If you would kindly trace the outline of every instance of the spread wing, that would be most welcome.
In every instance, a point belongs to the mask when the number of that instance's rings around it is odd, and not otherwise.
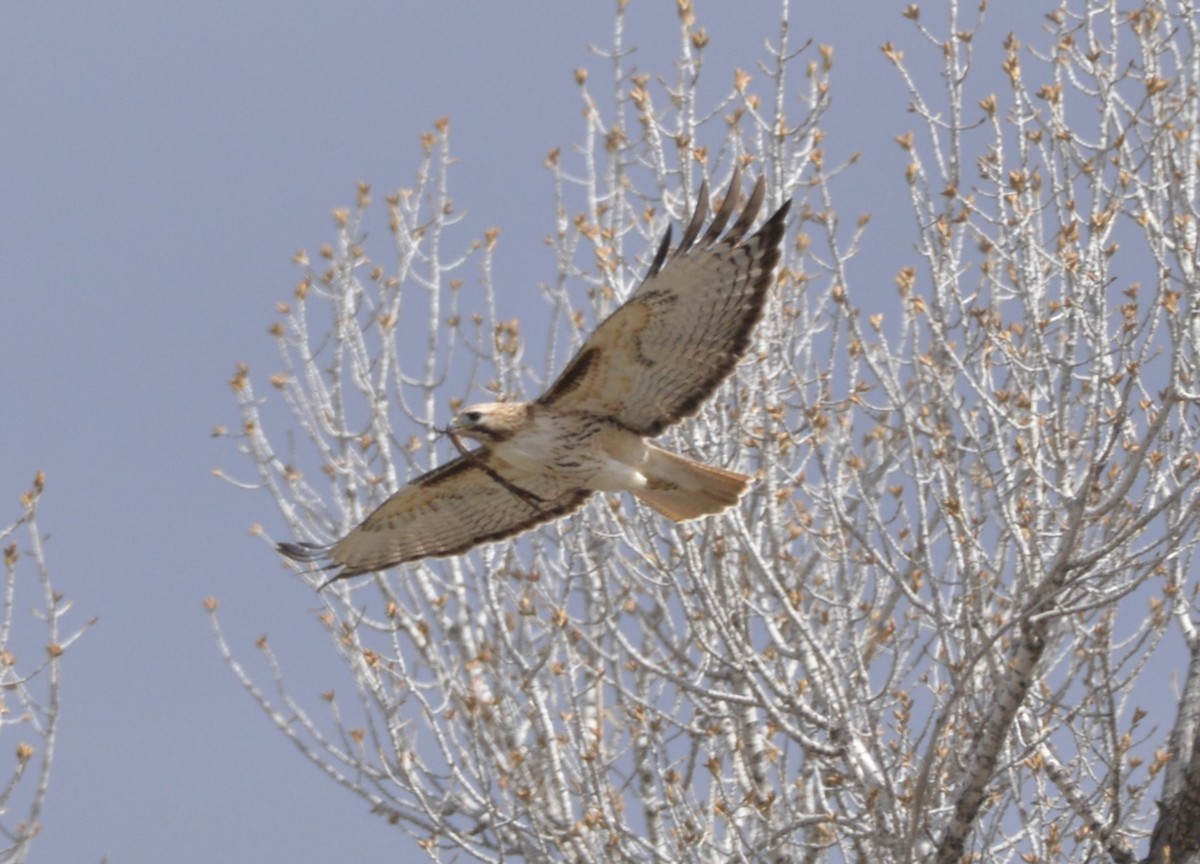
[[[341,568],[331,581],[431,556],[446,556],[462,553],[482,543],[507,538],[578,509],[592,492],[568,485],[549,476],[521,471],[484,450],[475,450],[417,478],[391,496],[356,528],[333,545],[279,543],[281,554],[302,562],[326,560]]]
[[[624,303],[598,326],[552,386],[536,402],[563,411],[581,411],[607,416],[640,435],[655,436],[679,419],[692,415],[730,373],[747,348],[754,325],[761,317],[779,258],[785,218],[791,202],[785,203],[753,234],[747,235],[765,196],[761,176],[734,226],[721,236],[735,210],[740,177],[736,171],[730,189],[711,223],[701,236],[708,210],[707,186],[701,186],[697,208],[678,247],[671,254],[669,228],[646,278]]]

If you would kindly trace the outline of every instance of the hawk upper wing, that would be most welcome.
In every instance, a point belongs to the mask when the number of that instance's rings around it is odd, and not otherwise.
[[[513,467],[484,450],[475,450],[417,478],[392,495],[356,528],[332,545],[280,543],[277,548],[284,555],[302,562],[326,560],[342,568],[330,581],[378,570],[429,556],[446,556],[462,553],[479,544],[516,535],[536,525],[577,510],[592,492],[564,484],[550,476],[532,474]]]
[[[732,370],[748,346],[753,327],[760,318],[780,255],[780,245],[790,201],[784,204],[754,234],[747,236],[764,198],[764,182],[761,176],[733,228],[721,236],[735,209],[740,177],[736,171],[730,189],[706,231],[700,237],[708,212],[707,186],[701,186],[697,208],[677,249],[669,255],[669,227],[646,278],[627,300],[597,327],[559,377],[536,402],[563,411],[582,411],[607,416],[640,435],[655,436],[679,419],[692,415]]]

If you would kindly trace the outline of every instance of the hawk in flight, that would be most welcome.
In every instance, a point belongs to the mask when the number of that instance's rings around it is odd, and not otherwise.
[[[644,281],[590,336],[551,387],[534,401],[477,404],[463,409],[448,429],[456,445],[460,435],[481,445],[415,479],[391,496],[357,527],[333,545],[279,543],[280,553],[300,562],[324,561],[339,569],[332,581],[431,556],[457,555],[483,543],[513,536],[578,509],[593,492],[628,492],[669,519],[680,522],[727,510],[745,493],[751,477],[673,454],[648,442],[676,422],[695,413],[745,354],[775,277],[789,201],[750,234],[765,195],[761,177],[731,228],[725,230],[736,210],[741,177],[736,171],[728,192],[707,228],[708,191],[701,186],[697,207],[679,245],[671,250],[669,226]]]

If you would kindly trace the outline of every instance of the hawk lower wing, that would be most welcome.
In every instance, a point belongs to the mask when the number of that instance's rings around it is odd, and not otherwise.
[[[278,551],[298,561],[327,561],[341,568],[331,581],[387,568],[412,560],[463,553],[477,545],[510,537],[578,509],[592,492],[566,484],[550,475],[521,471],[485,451],[473,451],[419,477],[392,495],[358,526],[338,542],[328,546],[281,543]]]

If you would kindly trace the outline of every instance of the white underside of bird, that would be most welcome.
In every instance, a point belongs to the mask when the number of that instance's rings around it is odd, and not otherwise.
[[[523,471],[551,477],[564,483],[564,488],[583,488],[608,493],[628,492],[672,521],[680,522],[722,512],[735,504],[748,487],[750,476],[695,461],[652,445],[641,436],[606,419],[586,414],[567,415],[543,413],[523,403],[486,403],[463,410],[451,428],[484,444],[495,457]]]

